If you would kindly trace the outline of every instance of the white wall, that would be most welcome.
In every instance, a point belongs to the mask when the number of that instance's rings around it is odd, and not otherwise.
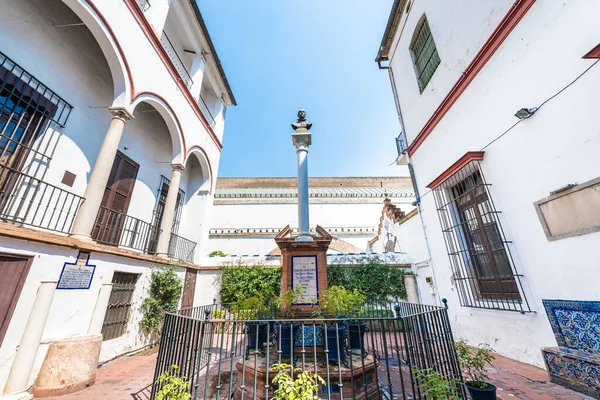
[[[30,378],[30,385],[34,382],[50,342],[54,340],[87,333],[101,285],[112,281],[114,271],[140,274],[133,297],[133,303],[126,333],[121,337],[103,342],[100,361],[106,361],[126,352],[141,348],[149,343],[148,338],[139,332],[138,324],[142,317],[141,306],[143,300],[148,294],[151,272],[154,266],[150,263],[92,252],[89,263],[96,266],[91,286],[88,290],[56,290],[52,303],[33,371]],[[4,386],[35,299],[35,295],[41,281],[58,281],[65,262],[76,262],[78,250],[0,237],[0,252],[17,255],[35,256],[15,309],[7,332],[0,349],[0,389]],[[178,275],[183,281],[185,273],[183,269],[178,269]]]
[[[520,108],[537,106],[563,88],[592,64],[593,60],[585,60],[581,57],[599,43],[600,27],[595,17],[600,11],[600,3],[592,0],[558,2],[536,2],[495,54],[412,157],[422,199],[423,216],[431,249],[440,296],[448,298],[455,336],[468,338],[475,343],[488,342],[503,355],[541,366],[540,347],[556,345],[541,299],[599,300],[600,288],[592,284],[598,277],[600,234],[596,233],[552,242],[547,241],[533,205],[552,191],[569,183],[581,183],[600,176],[597,154],[600,150],[600,136],[595,119],[600,103],[597,88],[600,84],[600,66],[594,67],[576,83],[545,105],[531,118],[521,123],[503,137],[498,137],[517,121],[513,114]],[[451,279],[451,271],[433,197],[425,186],[468,151],[479,151],[496,138],[500,138],[487,148],[482,166],[495,207],[502,212],[499,217],[510,245],[517,271],[523,274],[524,292],[534,312],[526,314],[461,307]],[[392,63],[398,70],[396,77],[409,138],[414,138],[424,121],[413,107],[423,107],[427,116],[440,99],[422,98],[405,84],[408,76],[401,73],[403,61],[398,56]],[[427,11],[437,44],[450,39],[457,43],[456,19],[447,17],[453,7],[468,14],[472,7],[434,6],[429,2],[415,2],[430,6]],[[488,30],[480,27],[482,19],[460,17],[463,30],[485,38]],[[465,58],[461,49],[445,54],[449,49],[442,46],[440,53],[442,64],[454,63],[456,58]],[[432,83],[448,87],[455,82],[455,77],[444,74],[444,69],[436,71]],[[444,13],[444,19],[435,18],[435,13]]]

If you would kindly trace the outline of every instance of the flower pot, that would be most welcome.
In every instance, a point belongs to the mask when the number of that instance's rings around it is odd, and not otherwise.
[[[340,325],[337,327],[331,327],[327,328],[327,338],[328,360],[331,361],[336,361],[344,363],[346,362],[346,356],[344,342],[345,344],[346,330],[346,325]]]
[[[348,327],[349,341],[349,345],[350,349],[355,350],[364,350],[364,333],[369,330],[365,322],[361,322],[359,323],[349,323]]]
[[[264,351],[264,343],[268,341],[266,328],[268,323],[264,322],[265,323],[246,323],[246,332],[248,336],[247,349],[250,350],[257,350]]]
[[[296,324],[274,324],[274,331],[277,336],[277,341],[279,350],[282,356],[289,356],[293,354],[293,338],[297,332],[299,330],[300,326]]]
[[[483,388],[478,387],[477,382],[473,382],[465,382],[465,386],[468,390],[473,400],[497,400],[496,393],[497,387],[487,382],[487,387]]]

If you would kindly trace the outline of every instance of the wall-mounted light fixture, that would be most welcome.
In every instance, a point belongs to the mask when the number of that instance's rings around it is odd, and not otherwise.
[[[521,120],[527,119],[531,117],[538,109],[538,107],[535,107],[531,108],[523,108],[519,110],[515,113],[515,116]]]

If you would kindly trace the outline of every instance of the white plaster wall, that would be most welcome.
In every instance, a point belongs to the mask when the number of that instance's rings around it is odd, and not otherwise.
[[[219,288],[218,284],[221,273],[218,271],[198,271],[196,282],[195,292],[193,305],[195,307],[212,304],[215,297],[218,301]]]
[[[54,340],[87,333],[100,288],[103,283],[111,283],[114,271],[140,274],[133,297],[133,303],[126,333],[121,337],[103,342],[100,361],[107,361],[121,354],[141,348],[149,343],[149,338],[139,332],[138,324],[142,317],[141,303],[148,294],[151,272],[154,266],[150,263],[92,252],[89,263],[97,267],[89,290],[56,290],[52,303],[33,371],[30,377],[30,385],[34,382],[50,342]],[[24,285],[0,351],[0,388],[4,387],[35,298],[36,293],[41,281],[58,281],[64,263],[76,261],[78,250],[0,237],[0,252],[17,255],[34,256],[34,260]],[[186,272],[180,268],[177,273],[182,281]]]
[[[600,105],[597,88],[600,84],[600,66],[594,67],[576,83],[543,107],[531,118],[525,121],[487,148],[482,167],[496,208],[502,212],[499,217],[505,231],[517,270],[524,275],[523,282],[526,296],[535,312],[524,315],[512,312],[483,310],[461,307],[451,281],[451,271],[432,195],[424,187],[468,151],[480,150],[517,121],[513,115],[519,108],[537,106],[564,87],[593,63],[580,58],[599,43],[600,28],[595,17],[600,11],[600,4],[592,0],[558,2],[536,2],[512,33],[422,145],[412,157],[422,198],[422,207],[440,294],[449,300],[450,314],[455,336],[467,338],[474,342],[488,342],[502,354],[523,361],[542,366],[540,347],[557,345],[540,300],[549,299],[599,300],[600,286],[589,283],[597,281],[598,274],[600,234],[596,233],[552,242],[547,241],[533,205],[535,201],[548,196],[549,192],[570,183],[580,183],[598,177],[600,169],[597,155],[600,150],[600,137],[595,116]],[[404,116],[409,124],[410,138],[417,134],[420,121],[406,108],[419,104],[418,94],[403,87],[397,74]],[[437,36],[452,36],[452,32],[444,33],[444,22],[440,21]],[[452,18],[446,20],[451,27]]]

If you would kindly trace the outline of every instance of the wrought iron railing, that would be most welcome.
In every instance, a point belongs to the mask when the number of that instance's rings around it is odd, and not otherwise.
[[[196,247],[197,243],[175,234],[171,233],[168,251],[168,256],[171,258],[176,259],[181,261],[194,262]]]
[[[130,216],[101,206],[97,215],[94,228],[92,234],[92,238],[99,243],[133,249],[146,253],[151,253],[156,247],[156,243],[161,231],[159,228],[139,219]]]
[[[216,123],[215,120],[206,103],[202,96],[201,97],[200,95],[198,104],[203,114],[211,127],[214,127]]]
[[[6,221],[22,225],[27,225],[64,233],[69,233],[75,217],[83,198],[80,196],[38,179],[8,167],[0,165],[0,220]]]
[[[215,304],[166,314],[162,332],[154,379],[175,365],[179,368],[177,374],[188,380],[190,393],[194,399],[270,399],[278,387],[272,383],[277,372],[273,365],[285,363],[320,376],[326,384],[319,384],[318,396],[329,399],[421,399],[425,397],[415,370],[433,369],[439,372],[443,378],[456,383],[455,391],[462,398],[466,398],[462,385],[457,383],[462,380],[446,308],[397,302],[394,306],[378,306],[367,308],[360,317],[329,319],[260,319],[255,312],[243,315],[228,307]],[[156,383],[151,390],[153,400],[161,388]],[[288,370],[293,377],[299,371]]]
[[[160,40],[163,47],[169,56],[180,76],[188,88],[191,88],[193,84],[193,81],[190,75],[180,57],[178,53],[175,49],[172,43],[164,30]]]

